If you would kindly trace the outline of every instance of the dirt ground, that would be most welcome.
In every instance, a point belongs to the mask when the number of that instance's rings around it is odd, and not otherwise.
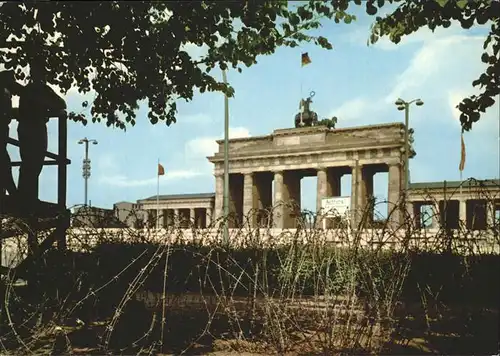
[[[419,305],[413,305],[399,311],[400,316],[396,328],[383,348],[383,354],[402,355],[447,354],[488,354],[492,355],[497,353],[499,329],[499,314],[497,309],[474,308],[461,306],[443,307],[438,311],[430,312],[426,320]],[[215,355],[219,356],[234,355],[252,356],[278,354],[274,346],[261,340],[253,341],[244,338],[237,340],[232,339],[222,329],[230,326],[219,324],[214,320],[210,331],[200,338],[206,325],[206,320],[199,315],[187,310],[176,317],[172,314],[169,318],[171,326],[164,342],[170,350],[166,350],[165,355],[175,355],[188,348],[186,355]],[[302,342],[291,348],[290,352],[281,353],[287,355],[315,355],[324,354],[317,347],[311,348],[312,343]],[[87,350],[83,352],[74,348],[75,354],[98,353],[98,350]]]
[[[403,355],[448,354],[487,354],[492,355],[498,353],[499,315],[498,310],[464,305],[442,306],[428,310],[427,317],[419,303],[398,308],[394,330],[385,340],[382,350],[382,354]],[[175,303],[170,300],[164,337],[164,355],[178,355],[184,351],[188,355],[214,355],[218,356],[235,355],[251,356],[278,354],[276,344],[262,336],[262,325],[252,325],[244,315],[239,316],[237,328],[227,316],[232,313],[221,309],[217,317],[209,316],[210,301],[203,305],[196,296],[186,296],[176,299]],[[32,350],[46,354],[67,354],[70,348],[74,355],[102,355],[106,328],[110,324],[109,320],[97,322],[86,319],[84,327],[72,325],[61,326],[57,332],[55,328],[43,335],[36,335],[36,345],[31,345]],[[136,300],[133,304],[142,308],[125,311],[117,323],[113,324],[114,331],[108,340],[108,349],[114,354],[146,354],[151,344],[160,340],[159,328],[147,335],[145,333],[152,323],[152,316],[156,315],[157,323],[161,316],[157,309],[157,303],[152,301],[147,309],[144,302]],[[306,320],[303,325],[295,326],[296,331],[290,334],[286,346],[288,350],[280,355],[315,355],[326,354],[321,351],[322,344],[318,336],[323,332]],[[293,310],[314,310],[321,307],[324,302],[313,303],[308,299],[297,303]],[[243,311],[248,304],[241,300],[233,305],[239,305]],[[237,339],[231,330],[240,330],[242,334]],[[143,340],[134,347],[129,348],[133,340]]]

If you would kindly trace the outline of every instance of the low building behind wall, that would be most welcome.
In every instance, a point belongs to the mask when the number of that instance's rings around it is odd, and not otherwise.
[[[144,218],[145,212],[141,209],[140,204],[135,203],[131,202],[122,201],[122,202],[115,203],[113,207],[114,213],[118,220],[124,223],[127,227],[134,228],[142,228],[144,225]]]
[[[126,225],[117,218],[113,209],[108,209],[96,207],[86,206],[80,206],[72,209],[71,218],[71,227],[84,227],[107,228],[112,228],[125,227]]]
[[[463,182],[457,181],[426,182],[410,184],[408,209],[414,218],[417,226],[423,228],[434,228],[440,226],[446,229],[455,229],[478,230],[492,229],[498,231],[500,224],[500,180],[496,179],[486,180],[475,180],[471,179]]]
[[[163,195],[150,197],[145,199],[138,200],[137,203],[138,208],[143,211],[143,221],[146,226],[153,227],[157,225],[161,227],[176,226],[182,228],[194,227],[195,228],[204,228],[210,225],[213,219],[214,206],[215,200],[215,193],[195,193],[193,194]]]
[[[427,229],[441,228],[453,230],[460,229],[473,230],[500,229],[500,182],[496,180],[487,180],[479,181],[472,180],[461,182],[451,181],[411,183],[408,195],[408,212],[414,217],[416,228]],[[128,203],[130,207],[137,209],[141,214],[136,214],[135,219],[143,219],[137,224],[126,224],[131,227],[156,227],[157,211],[159,211],[158,226],[162,227],[175,226],[181,228],[207,228],[214,219],[215,192],[198,194],[159,195],[159,207],[155,196],[140,200],[136,204]],[[118,203],[121,207],[126,206],[122,203]],[[124,221],[122,214],[119,219]],[[259,213],[255,210],[254,215]]]

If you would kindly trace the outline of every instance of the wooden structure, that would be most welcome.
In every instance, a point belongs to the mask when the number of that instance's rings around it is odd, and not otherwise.
[[[32,221],[32,226],[21,233],[28,234],[28,243],[34,244],[36,248],[31,250],[27,258],[20,263],[16,268],[16,274],[22,273],[29,264],[40,256],[57,242],[58,249],[66,249],[66,230],[69,226],[70,222],[70,212],[66,206],[67,180],[67,165],[71,163],[67,156],[67,117],[58,117],[58,150],[57,155],[48,151],[45,154],[44,166],[57,165],[58,169],[58,177],[57,182],[58,186],[57,203],[45,202],[40,202],[41,210],[35,215],[35,221]],[[0,212],[3,216],[18,217],[16,211],[15,206],[17,202],[11,201],[8,195],[3,205],[4,211]],[[0,239],[6,239],[11,237],[20,235],[20,231],[2,227],[0,234]],[[39,246],[37,233],[43,230],[49,230],[54,229]],[[9,137],[7,143],[19,147],[19,141]],[[12,162],[13,167],[20,166],[21,162]]]

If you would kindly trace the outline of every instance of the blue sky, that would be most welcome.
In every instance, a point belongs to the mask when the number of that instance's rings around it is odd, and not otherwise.
[[[323,118],[334,116],[339,117],[338,127],[344,127],[403,121],[405,115],[392,104],[400,95],[405,101],[420,97],[426,104],[421,107],[412,106],[410,115],[411,125],[415,130],[415,147],[417,154],[410,164],[412,182],[459,180],[460,128],[456,106],[461,98],[476,91],[470,84],[485,68],[480,59],[486,26],[465,32],[457,25],[433,33],[425,29],[404,39],[398,46],[385,39],[373,47],[366,45],[372,18],[357,11],[358,20],[348,25],[326,22],[318,32],[330,40],[335,49],[328,51],[308,44],[296,49],[281,48],[274,55],[258,57],[258,64],[241,72],[228,72],[228,80],[235,90],[235,97],[230,100],[230,135],[240,137],[271,134],[274,129],[292,127],[300,98],[302,80],[304,97],[312,90],[316,92],[312,108]],[[89,198],[94,206],[107,207],[118,201],[133,201],[156,194],[156,165],[158,157],[167,171],[160,184],[160,194],[211,192],[215,190],[213,168],[206,158],[216,150],[215,140],[223,137],[223,94],[198,93],[190,103],[179,101],[178,122],[170,126],[149,124],[144,107],[139,110],[137,124],[126,131],[106,127],[103,123],[84,125],[70,122],[68,133],[68,153],[72,163],[68,168],[68,206],[82,203],[84,197],[82,171],[84,147],[76,142],[85,136],[99,141],[98,146],[91,145],[92,175],[89,182]],[[464,176],[482,179],[499,177],[499,129],[500,113],[498,101],[465,136],[467,155]],[[42,200],[56,201],[56,167],[44,167],[40,182],[40,196]],[[303,208],[315,210],[316,178],[306,178],[302,183]],[[375,194],[382,199],[387,196],[387,176],[379,173],[375,179]],[[69,109],[80,111],[83,99],[73,89],[66,96]],[[49,123],[49,150],[57,152],[57,120]],[[312,63],[304,68],[300,66],[301,52],[308,52]],[[191,56],[202,56],[203,49],[188,45]],[[349,184],[344,184],[342,195],[350,194]],[[12,160],[18,159],[18,152],[11,149]],[[11,127],[11,136],[16,137],[15,122]]]

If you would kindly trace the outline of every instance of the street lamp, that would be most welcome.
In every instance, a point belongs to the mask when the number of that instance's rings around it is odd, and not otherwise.
[[[229,245],[229,228],[228,224],[229,210],[229,159],[228,154],[229,136],[229,118],[228,97],[226,94],[224,97],[224,176],[223,199],[224,227],[224,231],[223,236],[224,244]],[[228,85],[227,84],[226,70],[223,70],[222,73],[224,84]]]
[[[97,140],[93,139],[89,139],[86,137],[78,141],[78,144],[85,144],[85,156],[83,160],[83,173],[82,175],[84,179],[84,206],[88,206],[88,179],[90,178],[91,174],[91,166],[90,164],[91,162],[88,156],[89,149],[88,148],[89,143],[96,145],[98,144]]]
[[[412,100],[407,102],[400,98],[398,98],[395,103],[399,111],[405,110],[405,155],[404,159],[405,169],[405,202],[407,197],[409,185],[409,149],[410,151],[409,142],[410,144],[409,135],[409,111],[410,105],[414,103],[418,106],[422,106],[424,103],[420,98]]]

